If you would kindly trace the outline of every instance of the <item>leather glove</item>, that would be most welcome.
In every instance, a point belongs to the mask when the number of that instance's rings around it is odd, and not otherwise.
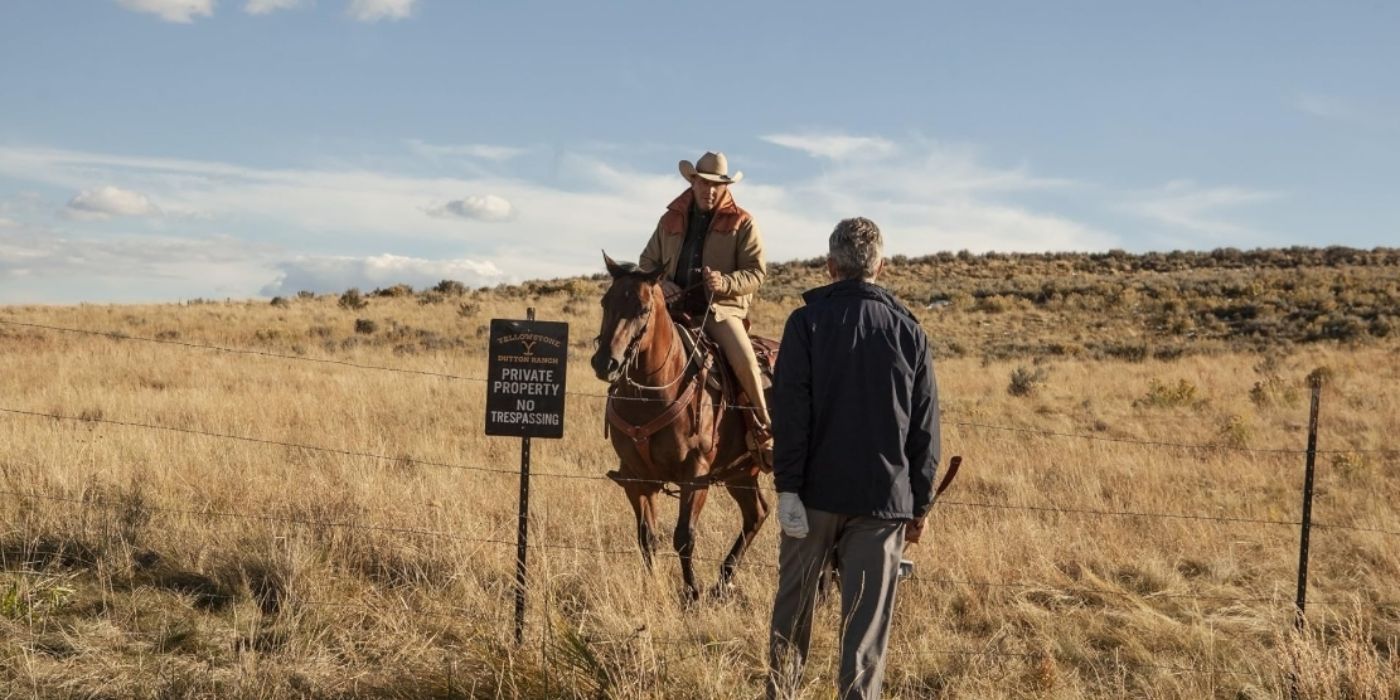
[[[778,516],[779,523],[784,534],[794,538],[805,538],[809,532],[809,527],[806,510],[800,498],[799,494],[790,492],[779,492]]]

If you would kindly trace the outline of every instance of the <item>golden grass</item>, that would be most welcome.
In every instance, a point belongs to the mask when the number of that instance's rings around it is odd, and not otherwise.
[[[537,478],[532,489],[532,589],[527,643],[511,644],[516,478],[422,463],[516,469],[519,441],[482,437],[484,386],[471,382],[0,325],[0,407],[88,419],[58,420],[0,413],[0,556],[0,695],[19,697],[755,697],[761,686],[777,527],[769,522],[741,572],[733,599],[684,607],[675,559],[665,558],[647,575],[635,553],[631,515],[619,488],[603,479]],[[1388,342],[1355,347],[1300,345],[1265,368],[1256,354],[1225,354],[1133,363],[1085,358],[1044,361],[1045,381],[1026,397],[1006,391],[1017,362],[958,358],[939,362],[947,454],[965,455],[965,471],[933,516],[933,537],[911,550],[919,580],[902,587],[887,685],[889,697],[1042,698],[1108,697],[1267,698],[1286,696],[1291,673],[1309,698],[1400,698],[1400,535],[1340,529],[1314,530],[1308,632],[1291,632],[1298,531],[1296,526],[992,508],[996,504],[1294,521],[1299,517],[1303,456],[1223,448],[1303,448],[1308,408],[1301,378],[1320,365],[1334,372],[1323,399],[1321,448],[1319,469],[1315,516],[1320,523],[1400,531],[1400,457],[1365,451],[1392,448],[1400,423],[1400,353]],[[490,316],[521,317],[528,302],[545,318],[572,321],[571,391],[602,394],[586,363],[598,317],[592,282],[526,300],[481,293],[433,304],[383,297],[354,312],[325,297],[274,307],[264,303],[0,308],[0,318],[475,377],[485,375],[484,328]],[[602,401],[574,395],[563,441],[535,440],[535,471],[597,478],[616,465],[602,434]],[[700,572],[711,582],[739,522],[727,495],[714,493],[700,523]],[[806,697],[829,697],[836,614],[823,607]],[[123,421],[313,445],[387,457],[353,456],[103,423]],[[1221,445],[1222,449],[1194,450],[991,430],[973,424],[1021,426],[1107,438]],[[769,302],[756,315],[759,330],[775,334],[788,307]],[[928,324],[936,341],[960,330],[941,317]],[[356,318],[376,320],[374,334],[356,334]]]

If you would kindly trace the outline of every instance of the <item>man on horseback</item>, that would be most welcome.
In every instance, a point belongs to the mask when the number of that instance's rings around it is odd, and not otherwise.
[[[728,187],[742,179],[742,172],[728,173],[727,161],[723,153],[706,152],[695,164],[682,160],[678,169],[691,186],[668,205],[639,260],[639,267],[649,272],[665,268],[665,287],[673,312],[704,320],[704,332],[717,342],[752,404],[756,425],[750,434],[751,446],[758,452],[766,468],[772,468],[771,422],[766,404],[759,365],[744,323],[748,309],[767,272],[759,229],[751,214],[736,205]]]

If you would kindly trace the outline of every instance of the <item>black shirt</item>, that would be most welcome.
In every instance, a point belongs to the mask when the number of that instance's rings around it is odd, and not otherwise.
[[[702,211],[692,204],[690,208],[685,236],[675,270],[673,281],[684,290],[701,281],[700,271],[703,267],[703,258],[704,244],[713,216],[713,211]],[[683,297],[683,308],[692,313],[703,313],[706,299],[702,289],[687,291]]]

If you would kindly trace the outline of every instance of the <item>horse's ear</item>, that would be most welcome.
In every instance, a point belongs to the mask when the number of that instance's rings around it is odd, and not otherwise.
[[[646,281],[653,283],[659,283],[665,276],[668,265],[664,262],[654,270],[646,274]]]
[[[603,255],[607,271],[613,278],[617,278],[621,276],[626,272],[625,268],[610,257],[604,250]]]

